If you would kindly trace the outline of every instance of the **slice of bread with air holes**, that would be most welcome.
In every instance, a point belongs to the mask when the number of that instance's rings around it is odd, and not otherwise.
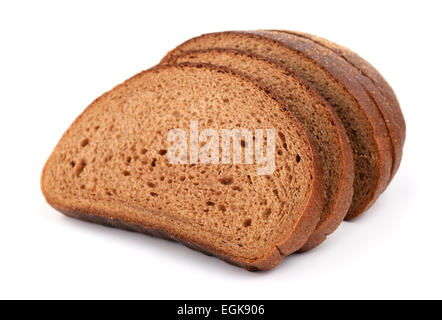
[[[179,63],[185,62],[202,63],[208,63],[227,67],[243,73],[256,80],[260,81],[263,85],[272,90],[285,101],[291,110],[293,110],[307,130],[315,143],[321,157],[321,163],[324,170],[325,196],[325,202],[318,225],[308,241],[301,249],[303,251],[314,248],[325,240],[326,236],[336,230],[346,215],[353,196],[353,161],[351,148],[345,130],[338,117],[328,103],[317,94],[307,83],[279,64],[259,56],[231,49],[206,49],[208,50],[187,51],[168,62]]]
[[[154,67],[135,76],[99,97],[79,116],[65,133],[49,158],[42,173],[41,186],[47,201],[56,209],[72,217],[179,241],[189,246],[250,270],[266,270],[276,267],[283,258],[301,248],[312,234],[319,220],[324,202],[324,186],[319,156],[309,135],[296,116],[283,101],[256,81],[227,69],[204,64],[181,64]],[[238,143],[237,128],[244,129],[244,137]],[[274,155],[272,170],[262,172],[271,159]],[[240,150],[240,157],[230,153],[236,146],[231,138]],[[223,146],[221,155],[216,153],[218,141]],[[235,133],[225,140],[225,132]],[[303,94],[305,87],[299,86],[299,94]]]
[[[283,32],[267,31],[230,31],[202,35],[188,40],[171,51],[162,59],[161,63],[165,63],[186,51],[199,50],[211,48],[227,48],[241,50],[260,55],[277,62],[286,67],[305,80],[328,101],[338,115],[346,130],[353,151],[354,167],[354,196],[346,218],[350,219],[359,215],[372,205],[377,198],[389,183],[393,166],[393,148],[385,120],[381,111],[372,95],[371,91],[379,88],[366,86],[368,81],[362,77],[360,71],[345,59],[335,54],[331,55],[321,49],[310,40]]]

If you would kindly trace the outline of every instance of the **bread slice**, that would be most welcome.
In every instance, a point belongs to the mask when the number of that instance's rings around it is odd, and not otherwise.
[[[201,64],[182,64],[156,67],[138,74],[96,99],[74,122],[62,137],[44,167],[41,180],[41,188],[49,204],[65,214],[85,220],[176,240],[194,248],[250,270],[268,270],[279,264],[285,256],[301,248],[313,232],[319,220],[324,200],[324,187],[318,154],[307,134],[293,112],[289,110],[286,104],[270,91],[265,91],[259,83],[225,68]],[[168,138],[173,129],[183,129],[187,138],[192,121],[198,121],[199,132],[210,127],[215,133],[225,129],[246,128],[258,136],[258,130],[263,130],[263,150],[272,140],[271,130],[275,130],[275,166],[272,174],[263,175],[258,172],[264,164],[255,162],[230,164],[216,163],[204,164],[191,158],[193,153],[184,152],[178,159],[185,163],[169,161],[175,153],[171,147],[177,142]],[[183,144],[200,151],[210,141],[195,141]],[[243,149],[259,145],[258,139],[246,139],[239,144]]]
[[[346,218],[350,219],[356,217],[370,207],[387,185],[391,176],[392,162],[392,148],[386,125],[380,111],[371,98],[368,91],[358,80],[360,74],[353,66],[343,59],[337,56],[331,57],[297,38],[288,34],[265,31],[233,31],[207,34],[188,40],[170,52],[162,59],[161,63],[165,63],[173,57],[189,50],[198,50],[210,48],[231,48],[241,50],[260,55],[278,62],[292,71],[305,80],[328,101],[340,118],[345,128],[351,144],[353,152],[355,176],[353,185],[354,189],[353,200]]]
[[[228,49],[206,49],[208,50],[189,51],[175,57],[171,62],[176,63],[188,62],[199,63],[207,63],[227,67],[244,74],[258,81],[267,88],[274,91],[279,97],[283,99],[300,120],[314,141],[321,157],[321,163],[324,170],[325,196],[325,202],[318,225],[308,241],[300,250],[304,251],[315,247],[324,241],[327,235],[335,231],[344,218],[351,203],[353,192],[353,161],[351,148],[344,128],[336,114],[326,101],[319,96],[307,83],[282,66],[277,63],[261,57],[236,50]]]
[[[284,32],[313,41],[319,46],[324,48],[339,56],[358,69],[362,76],[362,81],[365,85],[372,96],[380,111],[386,124],[393,149],[393,161],[390,181],[392,180],[400,165],[406,134],[406,124],[397,98],[392,88],[379,72],[368,62],[358,55],[347,48],[320,37],[305,33],[295,31],[275,30],[279,32]],[[331,55],[331,52],[326,53]]]

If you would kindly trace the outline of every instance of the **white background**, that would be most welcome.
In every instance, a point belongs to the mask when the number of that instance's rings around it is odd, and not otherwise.
[[[0,298],[131,298],[170,299],[243,298],[247,299],[370,298],[441,298],[442,277],[441,232],[442,225],[441,186],[441,63],[442,49],[440,35],[442,30],[440,1],[249,1],[190,1],[78,1],[72,2],[52,1],[2,1],[0,5],[0,132],[1,136],[0,177]],[[354,50],[378,68],[394,88],[400,100],[407,123],[407,139],[401,168],[389,188],[366,214],[350,223],[345,223],[324,244],[308,253],[289,257],[272,272],[250,273],[171,242],[82,222],[62,216],[47,205],[39,189],[40,173],[46,159],[64,131],[78,114],[95,98],[132,75],[157,63],[166,52],[186,39],[206,32],[258,28],[294,29],[320,35]]]

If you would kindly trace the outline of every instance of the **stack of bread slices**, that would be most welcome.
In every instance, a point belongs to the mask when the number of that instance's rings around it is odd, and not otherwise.
[[[50,205],[69,216],[89,221],[179,241],[188,246],[250,270],[266,270],[274,268],[289,254],[309,250],[319,245],[346,219],[352,219],[366,211],[386,188],[398,170],[405,138],[405,122],[393,90],[373,66],[352,51],[322,38],[300,32],[269,30],[210,33],[190,39],[169,52],[157,66],[136,75],[96,99],[74,122],[63,136],[45,165],[41,181],[42,190]],[[227,143],[227,151],[233,150],[235,137],[223,136],[227,131],[239,136],[242,153],[237,157],[217,148]],[[258,161],[260,151],[273,161],[270,172],[262,173],[263,161]],[[205,150],[209,160],[200,158]]]

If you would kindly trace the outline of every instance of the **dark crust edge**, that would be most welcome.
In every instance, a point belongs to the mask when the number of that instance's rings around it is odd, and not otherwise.
[[[83,220],[134,231],[138,231],[147,234],[175,240],[193,249],[219,258],[229,263],[246,269],[250,271],[269,270],[274,268],[281,263],[285,256],[289,255],[301,248],[313,232],[319,220],[324,200],[324,184],[322,178],[322,169],[319,160],[319,154],[303,126],[292,111],[291,112],[287,106],[273,91],[267,89],[258,82],[228,68],[205,64],[182,63],[174,65],[170,64],[158,65],[137,74],[98,97],[76,118],[60,139],[46,163],[43,169],[40,181],[41,190],[46,200],[52,207],[66,215]],[[70,130],[83,118],[88,109],[92,107],[95,103],[108,95],[115,88],[128,85],[128,82],[139,77],[148,72],[154,72],[164,69],[172,68],[205,68],[237,77],[251,84],[275,101],[281,106],[281,111],[286,114],[300,128],[305,140],[308,144],[312,157],[312,184],[310,197],[303,213],[286,238],[276,245],[260,259],[251,263],[243,261],[217,253],[215,248],[210,248],[185,239],[184,235],[173,235],[165,230],[157,229],[107,217],[103,217],[101,213],[88,210],[67,207],[53,199],[46,189],[44,181],[50,160],[61,141],[68,135]]]
[[[331,206],[327,218],[317,225],[315,230],[308,240],[298,251],[303,252],[310,250],[316,247],[326,240],[327,236],[334,232],[343,221],[347,213],[352,200],[353,194],[354,164],[353,155],[348,137],[344,127],[335,111],[323,97],[306,81],[287,68],[276,61],[265,57],[242,50],[222,48],[212,48],[208,49],[194,50],[185,51],[178,55],[172,57],[166,62],[171,63],[176,63],[180,58],[194,54],[217,52],[221,53],[225,52],[250,57],[250,58],[263,61],[279,69],[284,73],[294,78],[305,88],[307,88],[311,97],[321,104],[335,124],[334,128],[339,141],[339,149],[341,152],[341,171],[339,175],[339,185],[337,185],[337,194],[334,201]]]
[[[87,213],[61,208],[51,205],[55,209],[67,216],[81,220],[114,228],[118,228],[123,230],[140,233],[162,239],[175,241],[187,247],[200,252],[206,255],[216,257],[232,265],[238,266],[250,271],[269,270],[275,267],[282,259],[280,253],[276,250],[274,256],[269,257],[269,259],[261,261],[259,264],[251,264],[243,263],[234,260],[225,255],[217,254],[207,248],[185,239],[183,237],[173,236],[169,233],[160,229],[151,228],[137,224],[126,222],[122,220],[113,218],[109,218],[94,214]],[[279,262],[275,264],[276,260]]]
[[[350,220],[358,216],[364,212],[373,204],[380,194],[384,191],[390,180],[392,164],[392,148],[386,125],[381,116],[380,112],[374,104],[365,87],[357,81],[351,81],[348,77],[346,70],[352,70],[353,66],[345,61],[342,63],[335,58],[333,61],[337,62],[341,65],[342,69],[328,65],[330,57],[318,57],[322,61],[317,61],[299,47],[289,34],[279,34],[279,37],[285,37],[284,41],[275,37],[278,35],[265,34],[265,31],[229,31],[209,33],[205,34],[189,39],[167,53],[159,63],[165,63],[174,56],[186,50],[186,45],[201,39],[213,36],[219,36],[223,34],[244,35],[267,40],[295,51],[311,61],[327,73],[351,95],[359,105],[361,109],[364,113],[373,131],[373,138],[376,143],[378,156],[380,160],[378,164],[379,175],[376,188],[372,190],[370,199],[363,205],[348,213],[345,219]]]
[[[371,83],[365,84],[369,87],[367,89],[373,88],[373,84],[377,90],[370,90],[374,96],[373,98],[379,101],[378,105],[383,116],[388,130],[393,147],[394,155],[390,181],[391,182],[399,168],[401,162],[406,135],[406,123],[398,100],[392,88],[389,84],[376,68],[356,53],[345,47],[320,37],[306,33],[296,31],[284,30],[274,30],[280,32],[284,32],[308,39],[325,48],[329,49],[352,65],[360,71],[361,75],[368,79]]]
[[[367,119],[372,128],[379,158],[378,166],[380,175],[376,187],[372,191],[371,196],[364,204],[349,211],[345,219],[350,220],[365,212],[372,205],[387,186],[390,180],[393,157],[392,145],[385,122],[378,107],[371,97],[369,92],[360,81],[359,77],[354,77],[358,74],[352,74],[354,67],[346,61],[335,55],[326,55],[322,50],[319,54],[317,45],[314,43],[300,43],[294,35],[269,31],[261,31],[249,31],[250,33],[259,35],[273,39],[280,42],[313,61],[329,74],[345,88],[354,98],[364,112]]]

